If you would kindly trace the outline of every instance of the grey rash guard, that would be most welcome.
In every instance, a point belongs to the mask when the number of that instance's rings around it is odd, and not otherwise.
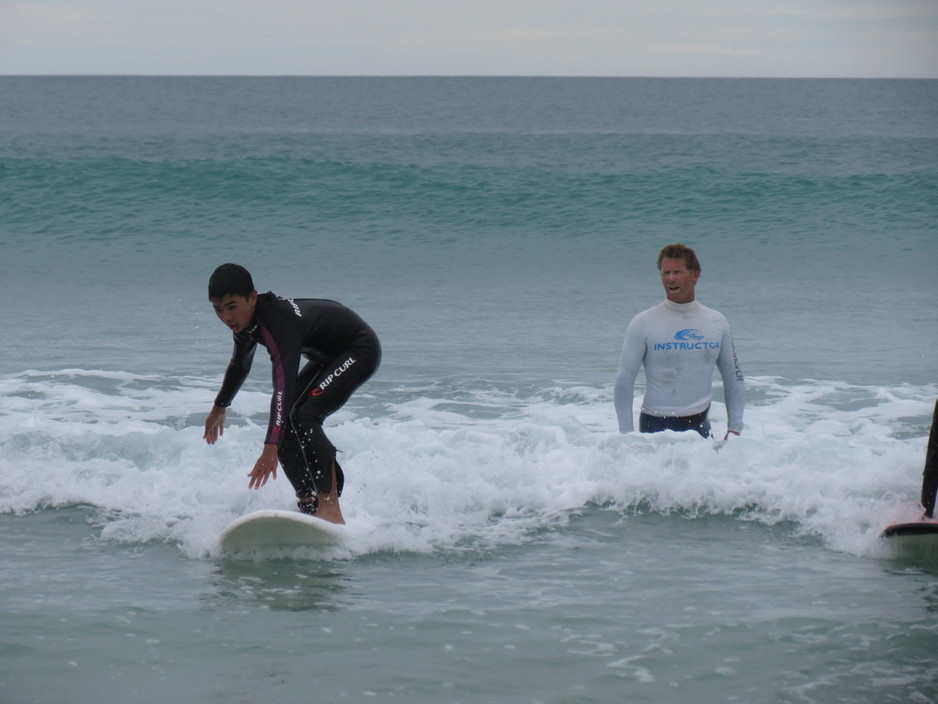
[[[635,316],[627,328],[614,389],[614,399],[620,433],[634,431],[632,408],[635,381],[641,366],[645,366],[646,390],[642,406],[642,412],[659,417],[681,417],[704,412],[711,403],[713,368],[718,367],[722,378],[728,417],[728,430],[740,432],[743,427],[745,384],[738,363],[729,324],[722,314],[695,301],[685,304],[665,301]]]

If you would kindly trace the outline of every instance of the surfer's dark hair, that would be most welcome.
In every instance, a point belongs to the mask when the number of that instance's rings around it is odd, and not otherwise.
[[[236,264],[226,263],[216,268],[210,278],[208,286],[208,300],[215,300],[230,296],[240,296],[248,299],[255,289],[251,275],[244,267]]]
[[[683,259],[688,269],[694,272],[701,272],[701,267],[695,251],[691,248],[683,244],[669,244],[664,247],[659,254],[657,262],[657,267],[660,271],[662,260],[666,258],[671,259]]]

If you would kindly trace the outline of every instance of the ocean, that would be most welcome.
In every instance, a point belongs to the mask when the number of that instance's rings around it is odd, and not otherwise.
[[[938,702],[938,561],[899,555],[878,536],[885,524],[916,519],[925,442],[938,389],[938,81],[748,79],[0,77],[0,271],[6,292],[0,396],[0,703],[407,702],[411,704],[863,703]],[[230,334],[215,318],[205,292],[211,270],[229,260],[248,267],[260,291],[340,300],[365,317],[383,339],[384,359],[378,374],[326,423],[348,477],[342,504],[351,537],[327,553],[292,551],[229,560],[216,549],[223,526],[248,511],[294,505],[286,478],[250,492],[247,477],[263,441],[270,393],[269,362],[260,353],[217,446],[204,444],[201,429],[231,352]],[[611,392],[624,330],[632,316],[664,299],[654,262],[661,247],[673,241],[695,247],[703,267],[697,298],[728,317],[748,388],[744,433],[723,443],[726,417],[719,377],[715,381],[712,442],[693,434],[619,435]]]

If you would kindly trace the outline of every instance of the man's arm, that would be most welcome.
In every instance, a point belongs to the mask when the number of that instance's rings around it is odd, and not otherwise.
[[[296,379],[300,356],[300,338],[290,329],[277,328],[276,332],[270,328],[261,326],[261,333],[270,356],[273,392],[271,399],[267,433],[265,439],[265,444],[279,446],[286,425],[287,419],[294,402]]]
[[[725,323],[723,334],[720,353],[717,360],[717,365],[722,378],[724,389],[724,398],[727,410],[728,422],[727,438],[730,433],[739,435],[743,428],[743,418],[745,402],[745,385],[744,378],[739,365],[734,343],[729,325]]]
[[[221,388],[217,395],[213,406],[207,417],[204,428],[203,439],[210,445],[215,444],[223,434],[226,417],[226,409],[231,403],[247,377],[252,365],[256,344],[253,340],[236,336],[233,353],[225,374]]]
[[[636,319],[632,319],[627,329],[621,352],[619,365],[614,386],[614,403],[618,420],[619,431],[624,434],[634,431],[633,411],[634,385],[645,354],[646,343],[644,333],[640,331],[640,326]]]
[[[234,398],[246,379],[251,369],[256,348],[256,342],[246,335],[235,335],[234,348],[231,359],[225,373],[221,388],[216,396],[215,405],[224,408],[230,406]]]

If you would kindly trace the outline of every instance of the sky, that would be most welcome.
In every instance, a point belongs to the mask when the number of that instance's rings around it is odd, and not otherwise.
[[[180,75],[412,75],[832,77],[938,78],[938,0],[393,0],[0,0],[0,75],[87,74]]]

